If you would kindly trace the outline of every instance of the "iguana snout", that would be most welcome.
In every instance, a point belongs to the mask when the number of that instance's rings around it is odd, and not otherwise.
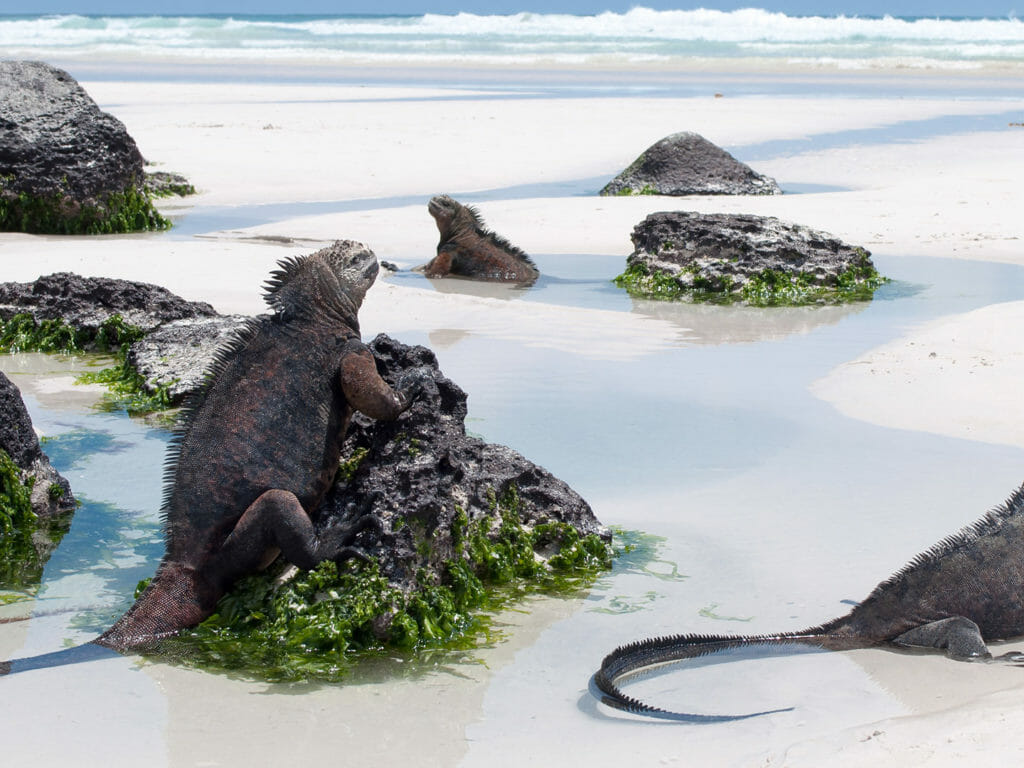
[[[345,286],[350,296],[356,303],[360,304],[367,290],[371,287],[379,272],[379,266],[375,254],[368,248],[361,244],[348,241],[348,248],[339,250],[330,254],[327,259],[341,284]]]
[[[455,217],[459,206],[457,202],[447,195],[439,195],[432,198],[428,204],[428,211],[433,218],[440,232],[444,233],[448,228]]]

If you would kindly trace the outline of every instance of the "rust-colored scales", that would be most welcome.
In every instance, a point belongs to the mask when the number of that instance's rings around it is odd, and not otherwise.
[[[429,278],[458,277],[487,281],[519,283],[525,285],[532,284],[539,276],[539,272],[529,256],[503,238],[488,230],[477,210],[470,206],[463,205],[446,195],[433,197],[427,205],[441,235],[435,258],[419,269]]]
[[[167,549],[155,576],[133,607],[94,642],[118,650],[142,646],[200,622],[214,611],[216,603],[238,577],[257,571],[279,552],[294,565],[310,569],[323,560],[349,557],[356,533],[370,521],[359,520],[318,532],[311,517],[334,480],[346,428],[355,409],[375,419],[392,420],[408,407],[421,386],[415,376],[396,391],[379,377],[372,353],[360,342],[357,312],[378,271],[377,259],[367,247],[351,241],[340,241],[314,254],[282,261],[266,285],[266,299],[273,313],[255,318],[218,354],[206,387],[188,403],[168,455],[163,516]]]

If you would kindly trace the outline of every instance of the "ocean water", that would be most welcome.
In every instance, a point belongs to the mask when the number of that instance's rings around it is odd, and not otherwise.
[[[404,16],[300,16],[220,15],[178,16],[0,15],[0,57],[58,59],[72,57],[167,61],[200,59],[209,62],[258,60],[297,63],[365,63],[387,65],[426,65],[457,62],[481,65],[568,65],[661,66],[757,59],[794,64],[850,69],[895,68],[961,70],[990,66],[1015,68],[1024,65],[1024,24],[1018,18],[979,18],[820,16],[795,16],[758,9],[659,11],[638,7],[624,13],[607,12],[594,15],[530,13],[487,15],[469,13]]]

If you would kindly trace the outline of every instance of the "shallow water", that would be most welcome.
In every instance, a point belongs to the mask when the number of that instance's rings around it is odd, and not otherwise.
[[[491,323],[395,315],[363,329],[367,339],[379,331],[434,348],[445,372],[469,393],[470,430],[520,451],[581,491],[604,522],[661,538],[654,561],[642,567],[626,557],[581,600],[537,600],[502,617],[508,637],[469,660],[426,661],[410,676],[370,665],[344,686],[268,686],[127,657],[0,678],[0,749],[11,764],[135,765],[259,764],[343,756],[352,765],[379,763],[383,744],[389,761],[431,765],[576,764],[583,754],[591,764],[762,764],[763,753],[884,718],[963,701],[965,686],[992,687],[1001,670],[874,651],[799,656],[677,668],[630,683],[629,691],[661,705],[717,714],[794,706],[791,712],[710,727],[680,728],[620,716],[597,705],[587,690],[587,679],[614,645],[649,635],[680,632],[751,633],[801,629],[845,612],[876,584],[917,554],[1005,498],[1021,481],[1023,450],[869,425],[846,418],[810,394],[807,387],[835,367],[932,319],[1024,296],[1024,270],[1014,266],[920,258],[881,250],[873,256],[880,271],[893,279],[870,303],[840,307],[756,310],[631,300],[607,281],[622,269],[622,258],[597,254],[535,255],[545,276],[531,289],[484,288],[497,304],[524,307]],[[161,551],[158,520],[166,433],[119,415],[89,409],[96,393],[69,386],[68,357],[14,356],[0,362],[22,388],[37,428],[52,438],[45,447],[85,503],[47,567],[38,601],[0,608],[3,616],[33,611],[32,621],[0,626],[0,659],[45,652],[87,639],[130,605],[136,580],[151,574]],[[226,209],[191,208],[171,238],[310,214],[424,203],[412,197]],[[479,295],[480,286],[401,273],[388,279],[398,286]],[[628,329],[601,349],[573,341],[578,333],[612,333],[619,323]],[[899,139],[978,127],[922,121]],[[582,194],[600,187],[597,179],[560,182],[544,194]],[[820,147],[887,136],[849,133],[821,139]],[[537,195],[538,186],[484,192],[497,198]],[[569,318],[545,311],[549,305],[574,309]],[[757,150],[775,154],[789,148],[765,143]],[[781,88],[807,93],[802,79]]]
[[[508,755],[558,764],[570,761],[583,742],[611,761],[635,758],[638,737],[623,729],[644,729],[642,755],[685,758],[670,728],[608,713],[586,691],[588,677],[611,647],[642,636],[682,631],[727,633],[796,630],[838,615],[911,557],[1000,502],[1020,481],[1022,450],[876,427],[847,419],[810,395],[807,386],[837,365],[932,318],[1024,296],[1024,270],[1016,266],[877,255],[879,270],[895,279],[872,302],[844,308],[757,310],[739,307],[704,307],[629,300],[598,276],[611,265],[600,256],[551,257],[543,267],[551,278],[506,300],[573,307],[655,317],[677,327],[669,342],[627,358],[545,347],[528,336],[495,338],[472,327],[430,326],[394,332],[403,342],[431,344],[445,372],[470,393],[470,429],[491,441],[509,444],[567,481],[586,496],[603,522],[663,537],[655,561],[640,569],[627,558],[582,601],[539,601],[496,649],[480,651],[487,668],[453,662],[425,679],[394,680],[394,669],[362,673],[350,685],[308,690],[234,682],[220,676],[156,665],[123,658],[10,677],[4,701],[30,705],[55,686],[71,688],[60,710],[91,721],[95,686],[104,687],[103,706],[135,706],[123,743],[149,764],[185,764],[229,747],[209,747],[210,730],[229,701],[280,736],[279,722],[312,722],[326,728],[339,715],[397,717],[416,697],[458,706],[433,765],[508,764]],[[94,394],[68,396],[71,358],[14,355],[2,363],[20,387],[52,458],[84,502],[67,536],[47,566],[32,622],[0,628],[4,656],[23,656],[86,640],[130,604],[135,581],[151,573],[160,555],[158,513],[166,432],[87,407]],[[687,732],[690,747],[741,763],[754,742],[769,750],[844,727],[916,710],[896,693],[885,665],[863,665],[856,654],[804,655],[676,669],[630,684],[629,692],[693,711],[735,713],[794,706],[793,711]],[[7,713],[0,737],[22,744],[26,725]],[[442,738],[439,724],[420,711],[418,739]],[[198,706],[190,698],[201,687],[211,700]],[[349,732],[342,743],[349,748],[364,741]],[[109,727],[89,725],[98,742]],[[44,615],[69,606],[71,614]]]

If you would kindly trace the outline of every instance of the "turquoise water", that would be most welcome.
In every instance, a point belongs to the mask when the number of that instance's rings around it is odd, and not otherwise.
[[[606,257],[580,256],[540,258],[547,277],[531,289],[510,289],[509,299],[674,318],[686,332],[673,347],[624,362],[479,336],[470,329],[424,327],[422,333],[400,333],[403,341],[435,347],[444,371],[470,394],[470,428],[490,441],[508,444],[569,482],[591,502],[605,523],[637,527],[685,545],[693,538],[679,529],[694,522],[690,513],[665,518],[664,509],[621,509],[626,498],[675,498],[727,483],[796,455],[797,466],[785,469],[789,482],[825,493],[840,487],[871,495],[871,485],[880,484],[888,497],[908,496],[922,478],[965,491],[995,472],[1001,479],[991,484],[1009,490],[1021,464],[1018,450],[881,429],[846,419],[807,392],[808,384],[843,362],[900,334],[903,329],[939,316],[1024,297],[1024,268],[1006,265],[900,257],[877,257],[878,267],[894,281],[880,289],[875,301],[835,311],[831,308],[751,310],[743,307],[711,307],[632,300],[602,277],[610,266]],[[46,567],[40,610],[73,606],[78,614],[67,626],[68,638],[86,638],[128,606],[136,581],[151,574],[162,552],[158,518],[167,432],[117,414],[79,408],[53,409],[28,391],[25,398],[37,428],[47,435],[46,449],[83,502],[70,531]],[[441,348],[431,342],[433,332],[464,331]],[[977,503],[954,518],[965,523],[984,509]],[[723,337],[721,328],[739,328],[736,338]],[[862,479],[851,487],[850,473]]]
[[[751,8],[739,10],[655,10],[639,7],[623,13],[606,12],[589,15],[530,13],[499,15],[465,13],[400,16],[178,15],[0,15],[0,49],[15,58],[106,56],[121,59],[198,59],[229,61],[257,58],[292,62],[360,62],[427,65],[438,62],[476,64],[660,64],[697,60],[760,59],[865,68],[880,64],[954,70],[995,63],[1018,65],[1024,61],[1024,25],[1017,18],[961,18],[834,15],[790,15]]]

